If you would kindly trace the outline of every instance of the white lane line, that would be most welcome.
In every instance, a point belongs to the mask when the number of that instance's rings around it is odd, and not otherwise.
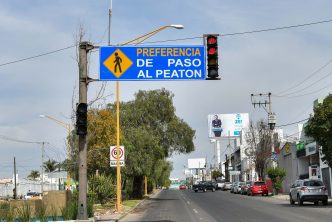
[[[195,209],[192,210],[197,214],[198,214],[198,211]]]
[[[190,205],[190,201],[187,201],[187,204]]]

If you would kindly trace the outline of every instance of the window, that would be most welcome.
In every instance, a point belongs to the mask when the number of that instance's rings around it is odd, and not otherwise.
[[[255,182],[254,185],[258,186],[265,185],[265,182]]]
[[[315,181],[306,181],[304,182],[304,186],[324,186],[322,182],[322,181],[317,180]]]

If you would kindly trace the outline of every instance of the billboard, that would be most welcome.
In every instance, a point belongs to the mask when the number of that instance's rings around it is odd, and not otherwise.
[[[193,159],[188,159],[188,168],[191,169],[201,169],[205,168],[206,162],[205,158],[197,158]]]
[[[249,114],[247,113],[237,113],[235,114],[212,114],[208,115],[208,132],[209,138],[229,137],[235,137],[240,136],[241,130],[248,127],[249,125]]]

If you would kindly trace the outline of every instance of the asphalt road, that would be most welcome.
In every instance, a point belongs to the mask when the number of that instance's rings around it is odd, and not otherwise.
[[[283,221],[298,222],[324,222],[332,222],[332,206],[314,205],[306,202],[304,206],[290,205],[288,201],[278,199],[271,197],[266,197],[256,196],[252,197],[221,191],[200,193],[195,193],[190,190],[163,190],[149,200],[147,200],[136,209],[121,220],[122,222],[145,221],[165,222],[170,221],[189,222],[202,221],[215,222],[213,221],[228,222],[279,222]]]

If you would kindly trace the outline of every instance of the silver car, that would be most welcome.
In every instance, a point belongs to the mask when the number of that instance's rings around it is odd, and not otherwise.
[[[303,201],[309,202],[313,202],[317,205],[319,201],[322,201],[323,205],[327,205],[328,201],[328,192],[326,188],[321,180],[307,179],[303,180],[297,180],[291,187],[289,195],[290,199],[290,204],[294,204],[296,200],[299,205],[303,205]]]
[[[241,187],[246,183],[242,182],[237,182],[234,187],[234,193],[237,194],[241,193]]]
[[[232,183],[230,182],[225,182],[223,188],[221,189],[225,191],[226,190],[230,190],[232,185]]]

